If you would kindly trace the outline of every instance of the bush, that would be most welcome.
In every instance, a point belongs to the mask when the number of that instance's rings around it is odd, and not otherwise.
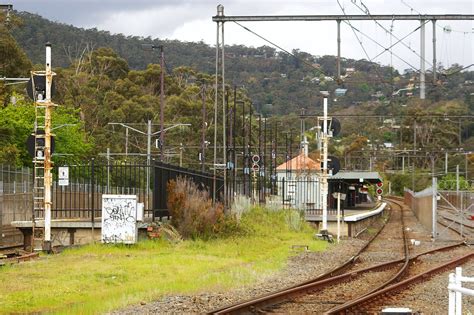
[[[457,184],[456,175],[454,174],[447,174],[438,181],[438,188],[442,190],[456,190],[457,188]],[[471,188],[468,181],[462,176],[459,176],[459,189],[462,190],[468,190]]]
[[[241,230],[245,229],[245,233],[249,235],[260,236],[265,236],[295,232],[296,231],[310,231],[311,229],[309,225],[305,222],[304,218],[299,211],[292,209],[280,209],[276,211],[271,209],[255,206],[249,211],[243,214],[240,222]]]
[[[171,223],[184,238],[206,238],[230,235],[238,230],[237,220],[231,216],[225,216],[222,204],[216,202],[214,206],[207,190],[199,188],[195,183],[188,179],[179,177],[177,180],[170,181],[167,186],[168,196],[167,205],[172,217]]]

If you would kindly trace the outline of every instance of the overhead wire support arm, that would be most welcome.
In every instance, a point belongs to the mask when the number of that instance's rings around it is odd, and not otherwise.
[[[141,134],[146,135],[147,133],[132,127],[124,123],[115,123],[111,122],[113,123],[107,123],[110,125],[119,125],[125,128],[130,129]]]
[[[369,16],[365,14],[359,15],[348,15],[277,15],[255,16],[230,16],[220,15],[212,17],[213,22],[249,22],[282,21],[332,21],[341,20],[352,21],[375,20],[408,20],[417,21],[421,19],[424,20],[474,20],[474,14],[424,14],[426,15],[418,14],[396,14],[392,15],[388,14],[383,15],[373,14]]]

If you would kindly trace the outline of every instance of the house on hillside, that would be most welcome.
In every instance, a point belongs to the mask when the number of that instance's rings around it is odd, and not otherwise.
[[[347,89],[342,88],[338,88],[336,89],[335,90],[335,95],[336,97],[345,96],[345,95],[347,91]]]
[[[277,185],[279,194],[282,198],[284,204],[299,209],[317,209],[321,208],[320,201],[320,183],[319,179],[321,167],[320,163],[308,157],[307,145],[305,144],[301,154],[276,167],[277,181]]]

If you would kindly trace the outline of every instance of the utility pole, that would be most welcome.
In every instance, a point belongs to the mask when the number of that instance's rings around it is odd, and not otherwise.
[[[32,221],[32,244],[31,249],[35,250],[35,241],[42,241],[42,250],[50,252],[51,248],[51,217],[52,195],[52,163],[51,159],[52,151],[52,140],[51,136],[52,126],[52,110],[56,106],[51,100],[51,90],[53,75],[51,64],[51,43],[46,43],[46,54],[45,71],[32,71],[31,76],[32,92],[32,96],[35,102],[35,145],[33,162],[34,166],[33,210]],[[43,233],[42,237],[36,235],[37,229],[36,214],[37,210],[40,214],[43,210],[44,224]],[[36,78],[40,78],[44,77],[45,86],[43,91],[40,86],[35,87]]]
[[[164,96],[164,71],[165,67],[164,62],[164,54],[163,45],[159,45],[160,51],[160,65],[161,69],[160,78],[160,144],[161,146],[160,161],[163,162],[165,146],[164,148],[164,101],[165,103]]]
[[[433,52],[433,84],[434,86],[437,82],[437,67],[436,48],[436,21],[434,18],[432,21],[432,34]]]
[[[328,166],[328,120],[327,122],[328,107],[327,98],[324,98],[323,107],[323,119],[322,142],[322,158],[323,164],[321,180],[321,191],[322,213],[322,226],[321,235],[327,235],[327,215],[328,217],[327,208],[328,184],[328,172],[327,174]]]
[[[337,58],[336,62],[337,72],[337,77],[338,83],[340,82],[341,78],[341,62],[340,64],[341,58],[341,37],[340,28],[341,20],[337,20]]]
[[[125,131],[126,135],[125,136],[125,155],[127,159],[128,156],[128,145],[129,135],[128,128],[126,128]]]
[[[233,109],[232,113],[233,113],[232,119],[233,117],[232,130],[232,153],[233,161],[232,159],[233,165],[233,183],[232,185],[233,189],[232,189],[234,196],[235,194],[236,187],[237,163],[236,140],[236,128],[237,106],[237,102],[236,100],[237,96],[237,92],[235,84],[234,86],[234,100]],[[234,198],[233,195],[232,198]]]
[[[206,99],[206,94],[205,96],[206,90],[204,85],[203,83],[202,90],[202,129],[201,150],[201,160],[200,158],[201,166],[201,171],[205,173],[205,158],[206,142],[205,138],[207,126]]]
[[[45,107],[45,139],[44,162],[44,202],[45,216],[44,214],[45,222],[45,228],[43,250],[50,251],[51,249],[51,216],[52,194],[52,175],[51,171],[52,167],[51,154],[51,119],[52,109],[55,105],[51,102],[51,91],[53,76],[51,62],[51,43],[46,43],[46,69],[45,73],[46,79],[46,97],[43,103]]]
[[[415,160],[417,150],[417,146],[416,141],[417,137],[416,132],[417,125],[416,123],[416,119],[414,119],[413,126],[414,131],[413,146],[413,154],[414,156],[412,160],[412,168],[413,166],[412,173],[412,190],[414,194],[415,192],[415,164],[416,158]]]
[[[164,52],[163,45],[156,46],[151,44],[142,44],[142,47],[146,50],[151,50],[160,49],[160,139],[160,150],[161,148],[160,157],[160,161],[163,162],[164,158],[164,131],[165,133],[164,126],[164,108],[165,104],[164,79],[165,66],[164,59]],[[128,142],[128,136],[126,140]],[[126,151],[127,153],[127,148]]]
[[[420,20],[420,64],[421,62],[420,71],[420,99],[425,99],[425,22],[424,20]]]
[[[148,209],[149,207],[149,197],[150,181],[150,177],[151,157],[151,143],[152,129],[152,125],[151,120],[148,120],[147,125],[147,157],[146,178],[146,205]],[[161,138],[164,132],[160,132],[160,140]]]
[[[243,177],[244,191],[244,195],[246,195],[247,191],[247,184],[246,180],[248,167],[248,154],[247,133],[247,128],[245,114],[245,102],[242,102],[242,142],[244,147],[243,154]]]
[[[445,173],[447,176],[448,170],[448,151],[446,151],[445,154]]]
[[[263,173],[263,185],[262,183],[263,189],[263,201],[266,202],[266,194],[265,190],[266,184],[266,179],[268,178],[267,173],[267,120],[265,117],[264,122],[264,133],[263,138],[264,136],[263,147],[263,155],[262,159],[263,163],[262,167]]]
[[[216,202],[216,192],[217,186],[216,188],[217,183],[216,179],[217,155],[217,130],[218,108],[218,102],[219,80],[218,76],[219,72],[219,50],[221,46],[220,39],[220,25],[224,23],[217,23],[216,37],[215,74],[215,92],[214,115],[214,145],[213,168],[213,195],[212,200],[214,205]],[[224,7],[220,3],[217,7],[217,16],[224,16]],[[224,76],[221,77],[224,79]]]

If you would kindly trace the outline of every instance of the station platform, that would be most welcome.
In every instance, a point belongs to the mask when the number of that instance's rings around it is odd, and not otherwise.
[[[101,240],[101,231],[102,223],[101,217],[97,217],[94,221],[86,218],[80,219],[55,219],[51,220],[51,226],[52,246],[63,246],[82,245]],[[14,221],[10,223],[14,227],[19,229],[23,235],[23,243],[25,250],[32,245],[32,221]],[[139,237],[142,235],[146,236],[147,227],[149,226],[149,222],[137,222]],[[36,223],[36,227],[43,228],[44,226],[44,220],[39,219]]]
[[[378,203],[366,203],[360,204],[355,207],[341,211],[341,236],[351,237],[355,237],[369,227],[371,224],[385,213],[387,204],[383,201]],[[332,209],[328,211],[327,226],[328,224],[328,232],[332,234],[337,234],[337,215],[336,210]],[[308,221],[318,225],[321,227],[322,221],[322,215],[321,210],[310,210],[305,212],[306,221]]]
[[[52,246],[62,246],[81,245],[101,240],[101,217],[96,217],[92,222],[90,218],[74,219],[53,219],[51,222]],[[341,213],[341,236],[355,237],[367,228],[385,212],[386,203],[380,202],[378,203],[363,203],[349,209],[344,209]],[[25,249],[31,245],[32,241],[32,221],[13,221],[11,225],[20,230],[23,235],[23,240]],[[321,210],[308,210],[304,212],[306,220],[317,225],[321,225],[322,219],[322,215]],[[328,212],[328,232],[335,235],[337,234],[337,217],[336,210],[330,209]],[[147,228],[151,222],[138,222],[138,228],[139,236],[146,236]],[[41,228],[44,227],[44,220],[38,220],[36,226]]]

